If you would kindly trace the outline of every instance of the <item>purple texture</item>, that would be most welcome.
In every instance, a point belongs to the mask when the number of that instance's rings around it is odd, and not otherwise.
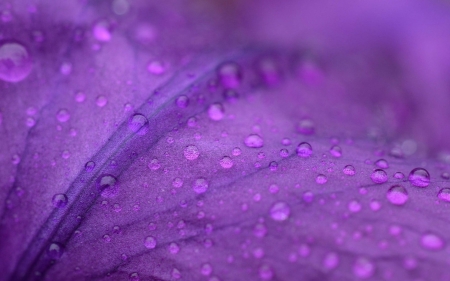
[[[446,129],[450,110],[450,5],[443,1],[313,1],[164,1],[124,0],[102,1],[74,0],[57,2],[19,0],[0,3],[0,197],[2,204],[0,226],[0,280],[449,280],[450,153],[450,131]]]

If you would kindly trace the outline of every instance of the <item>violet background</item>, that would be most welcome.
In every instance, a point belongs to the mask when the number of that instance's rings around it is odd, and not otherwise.
[[[1,1],[0,43],[19,42],[29,51],[32,71],[18,83],[0,80],[0,200],[3,204],[0,228],[0,280],[394,280],[449,280],[448,202],[438,198],[437,193],[448,185],[450,131],[445,128],[449,119],[450,31],[449,3],[445,1],[314,1],[163,1],[58,1]],[[243,80],[235,90],[239,98],[230,98],[217,78],[219,65],[231,61],[239,64]],[[431,175],[431,184],[423,189],[406,180],[412,168],[425,167]],[[398,183],[408,191],[408,202],[398,207],[386,198],[388,189]],[[370,178],[378,159],[387,159],[388,182],[376,185]],[[278,203],[290,208],[286,220],[275,220],[270,210]],[[307,141],[314,150],[310,158],[296,156],[297,144]],[[117,178],[116,184],[101,193],[98,181],[106,174]],[[265,142],[261,148],[245,146],[246,136],[257,133]],[[52,204],[54,194],[66,193],[69,203],[59,209]],[[208,106],[219,103],[224,107],[224,117],[216,121]],[[194,160],[185,159],[184,149],[194,144],[201,154]],[[205,193],[195,193],[195,181],[202,177],[209,184]],[[315,132],[306,135],[300,128],[303,120],[312,120]],[[146,117],[142,130],[129,119],[137,113]],[[148,71],[148,64],[155,61],[164,67],[163,73]],[[227,170],[219,164],[225,155],[232,159],[234,165]],[[342,149],[342,156],[334,158],[329,149],[336,144]],[[156,247],[148,249],[143,241],[150,236],[156,239]],[[354,177],[342,173],[346,164],[355,166]],[[177,101],[180,94],[188,97],[187,107]],[[322,173],[328,181],[319,185],[315,178]],[[397,171],[407,175],[402,180],[392,177]],[[172,182],[180,177],[184,184],[179,188]],[[96,162],[92,170],[84,168],[88,161]],[[104,24],[104,34],[94,31]],[[237,146],[243,153],[232,155]],[[60,117],[63,109],[71,116]],[[279,150],[288,149],[288,158]]]

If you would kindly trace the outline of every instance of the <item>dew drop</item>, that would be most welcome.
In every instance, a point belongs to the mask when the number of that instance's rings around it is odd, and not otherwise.
[[[114,197],[117,195],[119,187],[117,183],[117,179],[114,176],[106,174],[98,178],[98,187],[101,192],[101,196],[107,198]]]
[[[223,95],[224,95],[225,100],[226,100],[231,103],[232,103],[238,100],[239,95],[238,94],[235,90],[230,89],[226,89],[228,90],[225,90]]]
[[[172,271],[171,275],[173,279],[180,279],[181,277],[181,272],[176,268],[175,267]]]
[[[450,202],[450,188],[444,188],[440,189],[440,190],[437,195],[438,198],[443,201]]]
[[[265,225],[261,223],[257,223],[253,229],[253,233],[255,237],[262,238],[267,234],[267,229]]]
[[[32,69],[32,61],[30,56],[26,48],[22,45],[18,43],[12,42],[8,42],[0,45],[0,79],[7,82],[11,82],[15,83],[24,80],[30,73]]]
[[[230,157],[226,156],[224,156],[219,162],[222,168],[227,169],[229,169],[233,167],[233,161]]]
[[[387,173],[384,170],[380,169],[375,169],[371,175],[371,180],[375,183],[380,184],[385,183],[388,179]]]
[[[354,200],[353,200],[349,202],[348,206],[348,210],[353,213],[357,213],[357,212],[361,211],[362,207],[360,203],[358,201]]]
[[[179,188],[183,186],[183,180],[180,178],[175,178],[172,182],[172,186],[176,188]]]
[[[197,147],[193,145],[189,145],[185,147],[184,152],[184,157],[188,160],[194,160],[198,158],[200,153]]]
[[[380,159],[376,161],[375,164],[377,166],[380,168],[384,169],[389,168],[389,164],[388,164],[387,160],[384,159]]]
[[[188,106],[189,102],[189,98],[186,96],[184,95],[179,96],[176,100],[176,105],[180,108],[186,108]]]
[[[290,214],[290,207],[284,202],[277,202],[271,207],[270,211],[270,215],[273,220],[278,221],[284,221],[288,219]]]
[[[312,152],[312,148],[310,144],[306,142],[301,142],[297,147],[296,151],[298,156],[302,157],[303,158],[307,158],[311,156]]]
[[[144,115],[136,113],[130,117],[128,124],[129,129],[133,132],[138,134],[139,135],[144,135],[148,132],[149,128],[148,127],[149,125],[148,120]]]
[[[241,155],[242,151],[239,147],[235,147],[234,149],[233,147],[232,154],[233,156],[237,156]]]
[[[269,163],[269,167],[270,171],[276,171],[278,168],[278,163],[276,161],[272,161]]]
[[[59,193],[57,194],[55,194],[52,199],[53,206],[57,208],[62,208],[66,206],[68,202],[68,198],[65,194]]]
[[[343,173],[346,175],[351,176],[355,175],[356,172],[354,166],[350,165],[346,165],[343,170]]]
[[[157,60],[152,60],[147,66],[147,68],[148,72],[154,75],[161,75],[165,73],[166,71],[166,67],[162,62]]]
[[[364,279],[370,278],[373,274],[375,270],[375,266],[374,265],[369,259],[362,257],[358,258],[357,258],[353,266],[353,273],[357,278]]]
[[[446,180],[450,179],[450,174],[448,172],[444,172],[441,174],[441,178]]]
[[[153,249],[155,248],[157,243],[156,244],[156,239],[154,237],[150,236],[149,236],[144,239],[144,246],[148,249]]]
[[[57,260],[62,256],[63,252],[63,248],[61,244],[57,243],[51,243],[48,248],[47,250],[47,254],[51,259],[56,260]]]
[[[111,35],[109,23],[106,21],[98,21],[94,26],[92,30],[93,35],[97,41],[106,42],[111,40]]]
[[[408,198],[408,193],[406,189],[403,186],[399,185],[394,185],[387,191],[386,196],[389,202],[395,205],[403,205],[407,202]]]
[[[169,244],[168,249],[171,254],[176,254],[178,253],[180,249],[178,245],[175,243],[173,242]]]
[[[61,123],[67,122],[70,118],[70,115],[67,109],[62,109],[58,111],[56,115],[56,119]]]
[[[342,148],[341,150],[340,146],[335,145],[330,148],[330,154],[335,157],[338,158],[342,156]]]
[[[135,273],[130,273],[129,276],[129,281],[140,281],[140,278],[138,273],[134,272]]]
[[[326,269],[330,270],[335,268],[338,266],[339,262],[339,257],[337,253],[333,252],[330,252],[326,254],[323,261],[323,265]]]
[[[405,175],[401,172],[396,172],[393,176],[394,178],[399,179],[403,179]]]
[[[242,78],[242,73],[241,69],[239,65],[233,62],[229,62],[222,64],[218,69],[218,76],[221,83],[225,88],[236,88],[241,84]]]
[[[432,251],[435,251],[443,249],[445,244],[442,238],[437,235],[433,233],[425,233],[421,238],[421,245],[424,249]]]
[[[96,105],[99,107],[104,107],[107,103],[108,101],[106,97],[102,95],[101,95],[97,97],[96,100]]]
[[[80,91],[76,93],[75,96],[75,101],[79,103],[81,103],[85,101],[86,97],[84,93]]]
[[[222,105],[223,104],[217,103],[213,103],[215,104],[211,104],[208,109],[208,115],[210,119],[215,121],[219,121],[223,119],[225,114],[224,113],[224,109]]]
[[[289,155],[289,151],[286,149],[281,149],[279,154],[281,154],[279,155],[283,158],[287,158]]]
[[[426,169],[422,168],[414,168],[410,173],[408,178],[411,184],[418,187],[426,187],[429,185],[430,181],[430,175]]]
[[[328,181],[327,177],[325,175],[321,174],[319,174],[318,176],[317,174],[316,180],[315,180],[317,184],[323,185],[324,184]]]
[[[249,134],[244,141],[245,145],[250,148],[259,148],[263,147],[264,143],[262,137],[256,134]]]
[[[85,170],[86,172],[90,172],[94,169],[96,165],[95,166],[95,162],[91,161],[90,161],[86,163],[85,166]]]
[[[194,191],[195,192],[199,194],[206,192],[209,186],[207,180],[203,178],[199,178],[195,180],[192,187]]]
[[[266,265],[261,265],[259,268],[259,277],[263,280],[270,280],[272,279],[274,274],[270,266]]]
[[[304,119],[300,121],[299,121],[296,127],[298,132],[301,134],[306,135],[310,135],[314,134],[315,130],[315,126],[312,120],[308,119]]]
[[[208,263],[206,263],[201,266],[201,271],[200,269],[201,274],[205,276],[209,276],[212,272],[213,270],[212,266]]]
[[[161,165],[158,159],[155,158],[151,160],[148,165],[149,169],[153,171],[156,171],[160,169]]]

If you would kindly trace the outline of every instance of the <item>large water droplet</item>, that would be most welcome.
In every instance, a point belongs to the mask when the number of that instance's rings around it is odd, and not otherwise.
[[[371,179],[374,183],[381,184],[387,181],[388,179],[387,173],[384,170],[380,169],[375,169],[371,175]]]
[[[435,251],[443,249],[445,244],[442,238],[437,235],[433,233],[425,233],[421,238],[421,244],[423,248],[428,250]]]
[[[66,195],[61,193],[57,193],[59,194],[55,194],[52,199],[52,204],[53,202],[54,207],[58,208],[62,208],[66,206],[68,202],[68,199]]]
[[[362,257],[358,258],[357,258],[353,266],[353,274],[357,277],[361,279],[366,279],[372,276],[375,270],[375,266],[374,265],[371,261],[366,258]]]
[[[208,115],[211,120],[218,121],[223,119],[225,114],[224,113],[224,109],[222,105],[223,104],[217,103],[213,103],[215,104],[211,104],[208,109]]]
[[[312,152],[312,148],[310,144],[306,142],[301,142],[297,147],[296,151],[298,156],[302,157],[303,158],[307,158],[311,156]]]
[[[430,181],[430,175],[426,169],[422,168],[416,168],[412,170],[409,175],[409,180],[412,185],[419,187],[426,187],[429,185]]]
[[[277,202],[271,207],[270,211],[270,215],[273,220],[278,221],[283,221],[287,220],[290,214],[290,207],[284,202]]]
[[[406,189],[403,186],[399,185],[394,185],[388,190],[386,194],[386,199],[387,197],[388,201],[395,205],[402,205],[406,203],[408,199],[408,193]]]
[[[155,248],[157,243],[155,238],[151,236],[149,236],[144,239],[144,246],[148,249],[153,249]]]
[[[448,202],[450,202],[450,188],[443,188],[438,192],[437,196],[440,200]]]
[[[193,145],[189,145],[185,147],[184,151],[184,155],[187,160],[194,160],[198,158],[200,153],[197,147]]]
[[[149,128],[148,127],[149,125],[148,120],[144,115],[140,114],[136,113],[138,114],[135,114],[130,117],[128,125],[130,130],[138,134],[139,135],[144,135],[148,132]]]
[[[31,58],[28,52],[24,46],[18,43],[12,42],[8,42],[0,45],[0,79],[9,82],[13,82],[13,83],[21,81],[27,77],[30,73],[32,68],[32,63]]]
[[[225,88],[236,88],[241,84],[242,78],[242,73],[241,69],[239,65],[233,62],[229,62],[222,64],[218,69],[218,76],[221,83]]]
[[[199,194],[206,192],[209,186],[207,180],[203,178],[199,178],[195,180],[192,187],[194,191],[195,192]]]
[[[244,142],[247,147],[254,148],[259,148],[263,147],[264,143],[262,137],[256,134],[250,134],[249,137],[248,135],[244,141]]]

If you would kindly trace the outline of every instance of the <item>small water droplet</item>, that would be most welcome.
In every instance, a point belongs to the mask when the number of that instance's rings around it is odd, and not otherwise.
[[[151,160],[148,165],[149,169],[153,171],[158,171],[156,170],[160,169],[161,165],[158,159],[155,158]]]
[[[221,83],[225,88],[236,88],[241,84],[242,78],[242,73],[241,69],[239,65],[233,62],[229,62],[222,64],[218,69],[218,76]]]
[[[232,154],[233,156],[237,156],[241,155],[242,151],[239,147],[235,147],[234,149],[233,147]]]
[[[58,111],[56,115],[56,119],[60,122],[62,123],[66,122],[70,119],[70,115],[67,109],[62,109]]]
[[[443,188],[440,190],[439,191],[437,195],[438,198],[443,201],[450,202],[450,188]]]
[[[63,253],[63,248],[61,244],[57,243],[51,243],[48,248],[47,250],[47,254],[51,259],[56,260],[60,259]]]
[[[259,268],[259,277],[263,280],[271,280],[273,278],[274,274],[270,266],[266,265],[261,265]]]
[[[177,244],[172,242],[172,243],[169,244],[168,249],[171,254],[176,254],[178,253],[180,249],[178,245]]]
[[[444,172],[441,174],[441,178],[446,180],[450,179],[450,174],[448,172]]]
[[[197,147],[193,145],[189,145],[185,147],[184,152],[184,157],[188,160],[194,160],[198,158],[200,153]]]
[[[389,165],[387,161],[388,160],[382,159],[380,159],[376,161],[375,164],[377,166],[380,168],[385,169],[389,167]]]
[[[403,186],[399,185],[394,185],[388,190],[386,194],[386,199],[387,197],[388,201],[395,205],[403,205],[407,202],[408,198],[408,193],[406,189]]]
[[[138,134],[139,135],[144,135],[148,132],[149,128],[148,129],[149,125],[148,120],[144,115],[137,113],[130,117],[128,124],[129,129],[133,132]]]
[[[233,161],[230,157],[226,156],[224,156],[219,162],[222,168],[227,169],[229,169],[233,167]]]
[[[355,213],[359,212],[362,208],[361,204],[357,201],[355,200],[353,200],[349,202],[348,206],[348,210],[353,213]]]
[[[399,179],[403,179],[404,178],[404,174],[400,172],[396,172],[393,176],[395,177],[393,178]]]
[[[207,180],[203,178],[199,178],[195,180],[192,187],[194,191],[195,192],[199,194],[206,192],[209,186]]]
[[[376,169],[372,172],[371,176],[371,180],[375,183],[380,184],[385,183],[388,179],[387,173],[384,170],[380,169]]]
[[[315,180],[317,184],[321,184],[321,185],[325,184],[328,180],[326,176],[322,174],[318,174],[320,175],[317,175],[316,180]]]
[[[410,173],[408,178],[411,184],[418,187],[426,187],[429,185],[430,181],[430,175],[426,169],[422,168],[414,168]]]
[[[442,238],[437,235],[433,233],[425,233],[421,238],[421,244],[424,249],[432,251],[435,251],[443,249],[445,244]]]
[[[339,264],[339,257],[337,253],[333,252],[330,252],[326,254],[323,261],[323,265],[326,269],[330,270],[336,268]]]
[[[71,155],[69,151],[65,150],[64,150],[61,155],[61,156],[63,159],[67,159],[70,158],[70,154]]]
[[[279,155],[283,158],[287,158],[289,155],[289,151],[286,149],[281,149],[279,154],[281,154]]]
[[[117,179],[114,176],[106,174],[99,177],[98,182],[98,187],[101,192],[102,197],[111,198],[109,197],[114,197],[117,195],[119,187],[117,183]]]
[[[215,104],[211,104],[208,109],[208,115],[210,119],[215,121],[219,121],[223,119],[225,115],[224,113],[224,109],[222,105],[223,104],[217,103],[213,103]]]
[[[186,108],[189,104],[189,98],[187,96],[183,95],[179,96],[176,100],[176,105],[180,108]]]
[[[173,279],[180,279],[181,277],[181,273],[178,269],[174,268],[172,271],[171,275]]]
[[[288,219],[290,214],[290,207],[284,202],[277,202],[271,207],[270,211],[270,215],[273,220],[278,221],[284,221]]]
[[[68,198],[65,194],[59,193],[57,194],[55,194],[52,199],[53,206],[57,208],[62,208],[66,206],[68,202]]]
[[[175,178],[172,182],[172,186],[176,188],[179,188],[183,186],[183,180],[180,178]]]
[[[102,95],[101,95],[97,97],[96,100],[96,105],[99,107],[104,107],[107,103],[108,101],[106,97]]]
[[[140,281],[140,277],[139,277],[138,273],[134,272],[135,273],[130,273],[129,276],[129,281]]]
[[[205,276],[209,276],[212,272],[213,270],[212,266],[208,263],[206,263],[201,266],[201,271],[200,269],[201,274]]]
[[[330,148],[330,154],[335,157],[338,158],[342,156],[342,150],[340,146],[335,145]]]
[[[299,156],[303,158],[307,158],[311,156],[312,152],[312,148],[310,144],[306,142],[302,142],[297,146],[297,150],[296,151],[298,156]]]
[[[98,21],[93,27],[92,32],[95,39],[102,42],[106,42],[111,40],[111,35],[110,26],[108,22],[106,21]]]
[[[355,175],[356,172],[354,166],[350,165],[346,165],[343,170],[343,173],[346,175],[351,176]]]
[[[248,135],[244,141],[244,142],[247,147],[254,148],[259,148],[263,147],[264,143],[262,137],[256,134],[251,134],[249,135]]]
[[[86,97],[84,93],[80,91],[76,93],[75,96],[75,101],[79,103],[80,103],[84,102]]]
[[[269,167],[270,171],[276,171],[278,168],[278,163],[276,161],[272,161],[269,163]]]
[[[88,172],[92,171],[95,167],[96,166],[95,163],[96,162],[90,161],[86,163],[85,166],[85,171]]]
[[[153,60],[147,65],[147,69],[149,72],[150,73],[154,75],[161,75],[165,73],[166,71],[166,67],[162,62],[157,60]]]
[[[296,129],[297,128],[298,133],[305,135],[311,135],[315,133],[315,126],[312,120],[308,119],[304,119],[298,122]]]
[[[353,274],[357,277],[362,279],[366,279],[371,277],[375,271],[375,267],[373,263],[368,259],[363,257],[359,257],[361,258],[357,258],[353,266]]]
[[[11,82],[15,83],[24,80],[30,73],[32,69],[32,61],[30,56],[26,48],[22,45],[18,43],[12,42],[3,43],[0,47],[0,79],[7,82]]]
[[[144,239],[144,246],[148,249],[153,249],[155,248],[157,243],[155,238],[151,236],[149,236]]]

